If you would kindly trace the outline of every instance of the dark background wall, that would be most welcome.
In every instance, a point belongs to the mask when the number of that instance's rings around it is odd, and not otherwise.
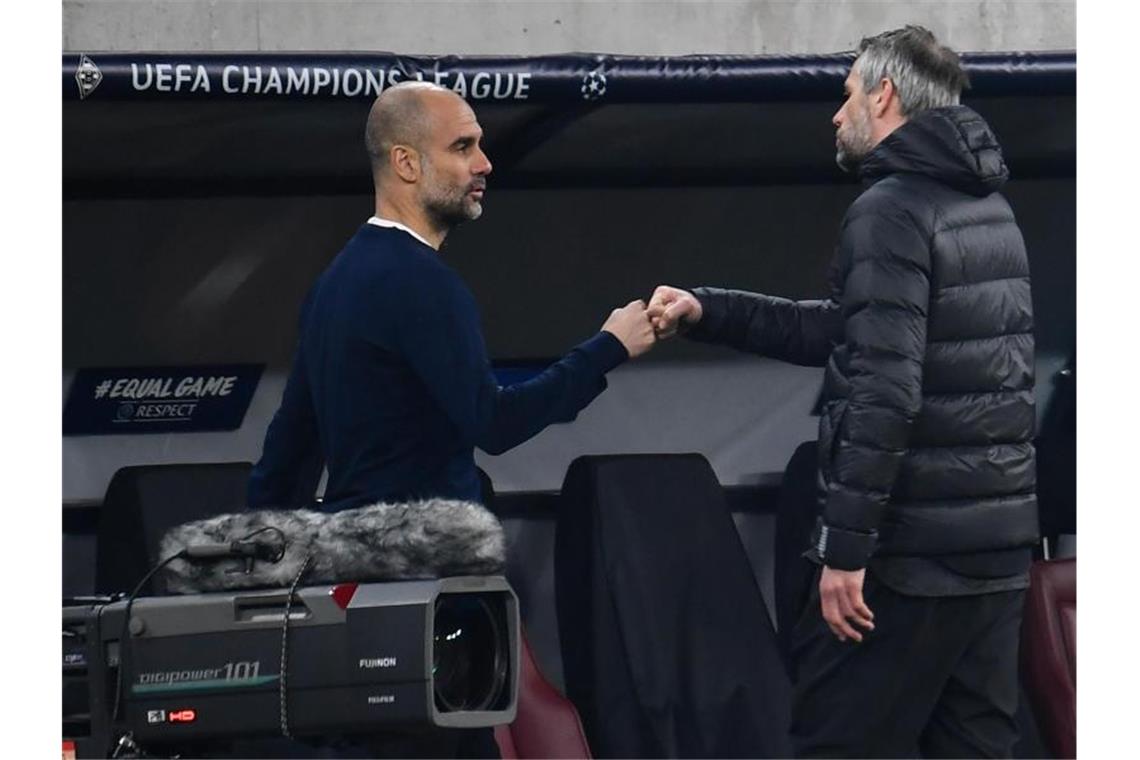
[[[556,356],[594,332],[612,308],[637,297],[648,298],[656,284],[731,286],[803,299],[826,295],[826,275],[840,218],[859,189],[854,185],[736,187],[496,190],[492,180],[483,218],[455,231],[441,254],[469,283],[481,306],[489,350],[495,359]],[[235,361],[267,362],[273,368],[286,366],[294,337],[297,311],[309,285],[371,211],[370,197],[344,196],[264,198],[240,197],[70,201],[64,204],[64,367]],[[1040,350],[1050,352],[1070,349],[1075,333],[1075,186],[1071,180],[1012,181],[1006,193],[1019,218],[1031,254]],[[649,355],[658,360],[694,355],[679,344]]]
[[[232,433],[67,438],[64,443],[64,500],[97,500],[118,466],[167,461],[256,460],[291,353],[299,304],[314,278],[372,209],[368,195],[72,200],[64,204],[63,360],[66,374],[80,367],[264,361],[269,367],[241,430]],[[454,232],[443,253],[469,284],[480,302],[490,353],[499,360],[554,357],[593,333],[613,307],[650,294],[657,283],[724,285],[800,298],[821,296],[840,218],[859,186],[831,183],[733,187],[496,189],[492,180],[483,218]],[[554,427],[518,450],[480,461],[504,490],[556,489],[568,462],[578,453],[660,450],[704,452],[726,484],[750,482],[765,473],[778,473],[794,445],[812,434],[811,406],[818,386],[818,371],[737,356],[725,350],[674,341],[614,374],[609,391],[573,425]],[[1007,193],[1022,226],[1031,257],[1041,380],[1046,381],[1075,347],[1075,184],[1070,178],[1011,181]]]

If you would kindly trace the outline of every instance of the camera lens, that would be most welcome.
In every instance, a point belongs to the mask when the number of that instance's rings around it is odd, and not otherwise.
[[[444,594],[436,601],[433,637],[433,671],[434,691],[437,708],[445,712],[491,710],[506,684],[508,667],[507,642],[504,630],[486,600],[477,595]]]

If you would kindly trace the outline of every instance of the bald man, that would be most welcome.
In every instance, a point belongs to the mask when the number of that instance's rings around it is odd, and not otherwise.
[[[363,224],[312,288],[302,308],[298,348],[282,401],[268,429],[261,459],[253,471],[247,495],[250,507],[311,507],[322,460],[329,475],[321,509],[335,511],[377,502],[436,497],[481,501],[481,486],[472,451],[477,447],[497,455],[527,440],[552,423],[569,422],[606,387],[605,373],[650,349],[655,337],[643,303],[634,302],[615,310],[596,333],[532,380],[503,388],[496,383],[486,351],[477,307],[471,292],[438,251],[452,227],[479,217],[492,166],[481,147],[482,129],[467,102],[449,90],[418,81],[389,88],[373,103],[365,133],[375,187],[375,215]]]
[[[360,227],[310,291],[302,308],[298,346],[281,403],[268,429],[262,455],[249,481],[248,502],[251,507],[306,507],[334,511],[370,504],[436,497],[482,501],[481,484],[473,458],[474,447],[497,455],[523,442],[553,423],[569,422],[606,387],[605,373],[648,350],[656,340],[643,303],[634,302],[614,311],[598,332],[532,380],[503,388],[497,384],[485,349],[477,307],[471,292],[440,255],[439,248],[454,225],[479,218],[492,166],[481,147],[482,131],[471,108],[453,92],[428,83],[405,83],[385,91],[370,110],[365,134],[375,187],[375,215]],[[371,756],[498,756],[489,729],[461,733],[441,731],[412,740],[375,737],[365,742]],[[329,472],[323,503],[312,505],[322,462]]]

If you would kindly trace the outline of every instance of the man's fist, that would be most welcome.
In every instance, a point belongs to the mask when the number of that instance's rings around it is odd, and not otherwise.
[[[648,318],[644,301],[636,299],[624,307],[614,310],[601,329],[614,335],[623,344],[631,359],[641,355],[652,348],[656,339],[653,327]]]
[[[702,308],[699,302],[690,292],[667,286],[659,286],[655,290],[650,301],[647,312],[658,339],[670,338],[683,326],[690,326],[698,322],[702,316]]]

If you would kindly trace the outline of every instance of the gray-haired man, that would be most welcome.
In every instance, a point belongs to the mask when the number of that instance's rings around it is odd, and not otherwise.
[[[648,308],[660,338],[685,329],[686,336],[808,365],[827,366],[819,438],[819,519],[807,557],[819,565],[818,580],[790,635],[795,682],[792,740],[800,756],[1009,756],[1016,738],[1018,634],[1031,550],[1037,539],[1034,448],[1034,347],[1028,264],[1022,237],[1009,205],[998,192],[1008,177],[999,145],[982,117],[957,102],[967,79],[955,54],[924,28],[907,27],[862,40],[845,87],[845,101],[835,116],[837,161],[869,185],[844,216],[828,299],[798,302],[736,290],[658,288]]]

